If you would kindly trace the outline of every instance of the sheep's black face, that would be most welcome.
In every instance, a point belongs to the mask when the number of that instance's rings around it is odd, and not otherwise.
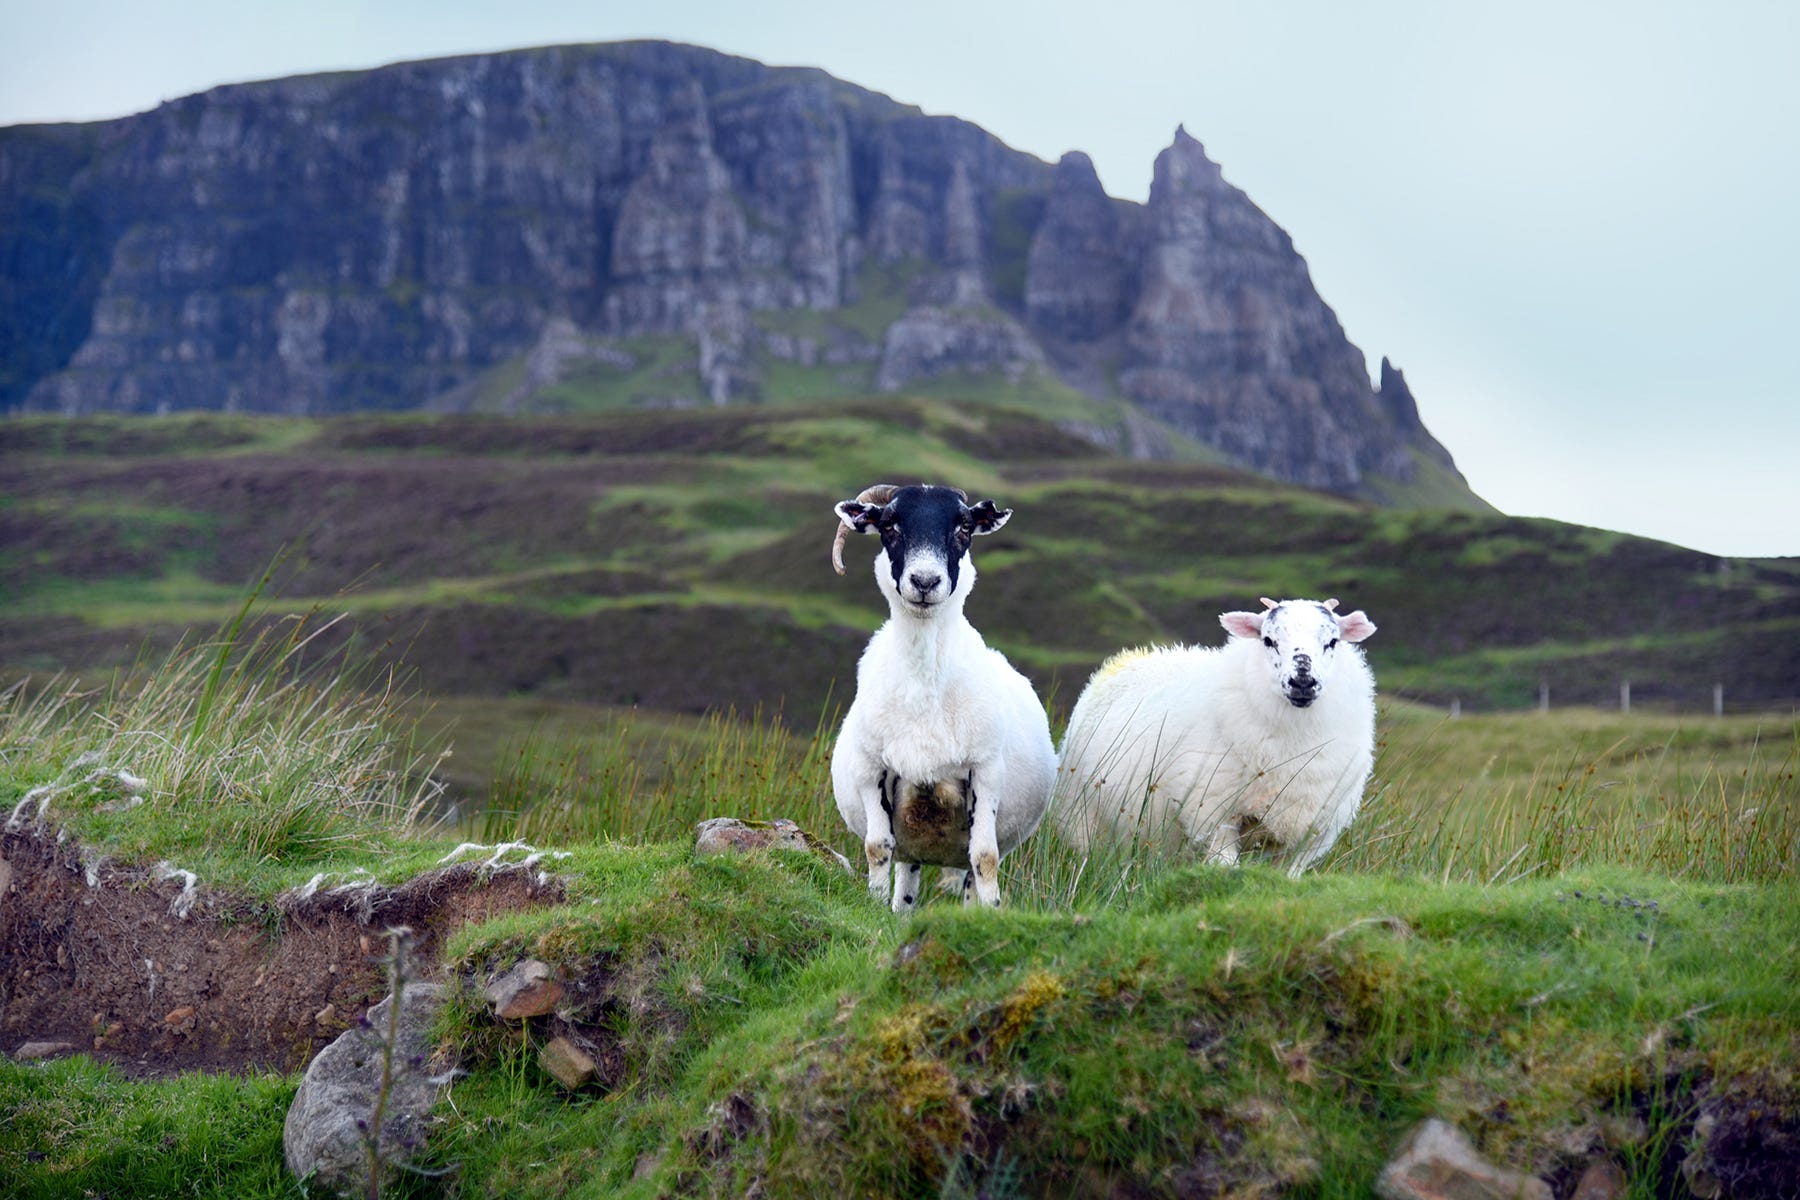
[[[1276,689],[1295,708],[1309,708],[1326,689],[1342,643],[1362,641],[1376,630],[1374,624],[1360,611],[1340,617],[1334,610],[1336,602],[1282,601],[1263,613],[1222,613],[1221,623],[1236,636],[1260,638]]]
[[[998,510],[992,501],[982,501],[970,508],[961,492],[952,488],[922,485],[902,488],[883,506],[846,501],[835,507],[840,517],[853,531],[879,533],[885,554],[885,570],[877,574],[884,593],[913,616],[929,616],[948,601],[966,594],[965,582],[972,585],[973,569],[966,564],[973,537],[999,529],[1010,517],[1011,510]]]

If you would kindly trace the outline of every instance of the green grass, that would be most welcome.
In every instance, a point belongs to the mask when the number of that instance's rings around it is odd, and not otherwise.
[[[316,872],[380,857],[386,869],[406,871],[430,860],[404,846],[430,814],[440,788],[429,774],[436,757],[399,718],[400,696],[393,679],[346,674],[332,655],[307,653],[322,629],[304,617],[243,634],[254,593],[214,639],[184,646],[89,691],[74,680],[22,681],[0,695],[0,796],[21,826],[59,829],[117,858],[203,872],[204,881],[271,894]]]
[[[1698,1113],[1757,1114],[1800,1130],[1800,943],[1794,723],[1580,714],[1443,718],[1389,706],[1369,810],[1324,868],[1296,881],[1258,862],[1230,872],[1150,852],[1079,858],[1046,828],[1003,865],[1004,910],[968,910],[937,893],[904,921],[871,902],[861,879],[823,856],[793,852],[696,860],[687,830],[703,816],[790,816],[853,852],[832,811],[825,771],[832,724],[798,735],[765,714],[694,721],[620,712],[589,732],[586,711],[551,707],[512,752],[496,793],[510,800],[456,833],[560,847],[568,902],[468,925],[449,938],[443,965],[459,989],[438,1028],[464,1064],[420,1165],[452,1175],[403,1185],[414,1194],[618,1196],[737,1194],[756,1186],[767,1196],[1168,1193],[1190,1190],[1360,1198],[1398,1136],[1427,1114],[1456,1121],[1493,1159],[1566,1182],[1585,1158],[1575,1131],[1623,1129],[1611,1151],[1646,1198],[1700,1140]],[[392,690],[308,667],[305,625],[255,640],[237,623],[94,696],[59,686],[14,690],[0,713],[0,789],[12,801],[48,785],[48,824],[119,860],[170,861],[261,900],[317,870],[369,865],[391,880],[436,861],[444,833],[421,828],[429,765]],[[0,1167],[16,1195],[294,1195],[279,1166],[280,1123],[295,1081],[263,1076],[135,1081],[75,1060],[0,1066]],[[525,956],[549,962],[578,987],[558,1015],[501,1026],[475,996],[483,979]],[[605,1085],[569,1094],[536,1065],[537,1047],[561,1032],[602,1048]]]
[[[1381,711],[1377,764],[1361,817],[1327,862],[1328,869],[1488,884],[1607,866],[1715,882],[1775,883],[1800,873],[1800,721],[1777,717],[1677,718],[1583,712],[1446,718],[1414,707],[1386,704]],[[711,816],[789,817],[829,838],[854,862],[860,849],[844,832],[831,797],[829,767],[830,721],[808,734],[791,734],[774,722],[716,717],[679,735],[640,716],[616,714],[579,736],[526,737],[509,751],[490,790],[496,800],[479,825],[483,840],[523,837],[534,844],[670,838]],[[1049,912],[1110,906],[1139,894],[1164,863],[1150,850],[1075,852],[1049,824],[1003,868],[1010,903]]]
[[[66,1200],[71,1197],[129,1196],[136,1200],[184,1197],[215,1197],[219,1200],[298,1200],[304,1193],[283,1167],[281,1129],[296,1086],[295,1079],[264,1074],[241,1077],[197,1073],[159,1081],[132,1081],[117,1069],[80,1057],[27,1065],[0,1061],[0,1183],[14,1200]]]

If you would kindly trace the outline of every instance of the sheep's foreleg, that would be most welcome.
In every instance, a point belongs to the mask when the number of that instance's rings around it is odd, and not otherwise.
[[[971,824],[969,841],[971,872],[975,899],[986,906],[997,907],[1001,901],[998,886],[997,801],[1002,792],[1003,778],[998,767],[988,767],[978,774],[971,772],[967,782],[971,815]],[[965,903],[970,898],[965,886]]]
[[[871,894],[881,903],[888,904],[891,888],[891,879],[895,842],[892,831],[893,802],[890,796],[890,786],[897,790],[898,778],[884,768],[873,787],[865,789],[863,797],[865,840],[865,855],[869,866],[868,885]]]
[[[908,913],[914,909],[919,895],[922,867],[920,863],[897,863],[896,879],[892,899],[892,910],[897,913]]]
[[[1236,867],[1239,861],[1240,819],[1233,815],[1225,818],[1217,825],[1211,837],[1206,856],[1206,862],[1228,867]]]
[[[1361,786],[1360,780],[1353,790],[1341,789],[1329,799],[1298,845],[1292,851],[1288,870],[1289,878],[1296,878],[1326,856],[1333,847],[1344,830],[1356,815],[1359,805]]]

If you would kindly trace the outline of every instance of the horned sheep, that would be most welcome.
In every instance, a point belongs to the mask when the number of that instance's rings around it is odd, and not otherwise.
[[[1324,856],[1356,815],[1374,761],[1374,680],[1358,645],[1377,629],[1362,611],[1339,615],[1336,601],[1264,600],[1265,612],[1224,612],[1219,620],[1231,636],[1221,647],[1174,646],[1125,651],[1105,661],[1091,678],[1073,708],[1060,755],[1055,818],[1065,837],[1084,850],[1101,840],[1194,844],[1212,861],[1235,866],[1242,848],[1261,845],[1280,850],[1295,877]]]
[[[915,907],[923,864],[963,869],[963,900],[998,905],[998,862],[1039,826],[1055,781],[1055,752],[1045,712],[1030,682],[985,642],[962,611],[977,574],[969,554],[973,537],[998,531],[1012,515],[986,499],[970,507],[965,493],[951,487],[878,485],[834,506],[840,525],[832,549],[833,566],[843,574],[842,549],[849,532],[879,534],[883,552],[873,560],[876,582],[889,607],[889,619],[873,634],[858,664],[856,693],[839,733],[830,766],[836,802],[844,821],[864,843],[870,892],[900,913]]]

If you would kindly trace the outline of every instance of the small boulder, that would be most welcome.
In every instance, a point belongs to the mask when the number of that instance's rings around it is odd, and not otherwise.
[[[707,820],[697,824],[696,854],[703,856],[777,849],[799,850],[825,857],[841,866],[845,871],[854,874],[849,860],[789,819],[778,819],[768,822],[750,821],[721,817]]]
[[[19,1045],[11,1055],[15,1061],[31,1061],[56,1057],[72,1052],[75,1048],[73,1044],[65,1041],[30,1041]]]
[[[558,1036],[545,1043],[538,1055],[540,1065],[567,1089],[574,1090],[595,1079],[598,1069],[595,1060],[565,1036]]]
[[[1570,1200],[1619,1200],[1627,1194],[1628,1182],[1621,1168],[1609,1158],[1599,1158],[1591,1161],[1579,1179]]]
[[[1402,1141],[1392,1160],[1384,1167],[1376,1182],[1377,1194],[1387,1200],[1555,1200],[1551,1188],[1542,1180],[1485,1161],[1466,1136],[1447,1122],[1431,1118],[1413,1129]]]
[[[488,984],[483,994],[498,1019],[518,1020],[552,1013],[565,995],[565,988],[554,976],[553,968],[539,960],[529,959],[520,962]]]
[[[366,1136],[383,1083],[383,1041],[393,1004],[392,996],[368,1010],[368,1021],[343,1033],[311,1061],[284,1122],[284,1156],[289,1170],[319,1194],[367,1195],[371,1164]],[[423,1148],[426,1122],[449,1077],[432,1075],[426,1063],[431,1053],[430,1026],[445,997],[443,985],[415,982],[405,986],[393,1056],[391,1084],[376,1143],[380,1183],[387,1187],[399,1176],[401,1165]]]

